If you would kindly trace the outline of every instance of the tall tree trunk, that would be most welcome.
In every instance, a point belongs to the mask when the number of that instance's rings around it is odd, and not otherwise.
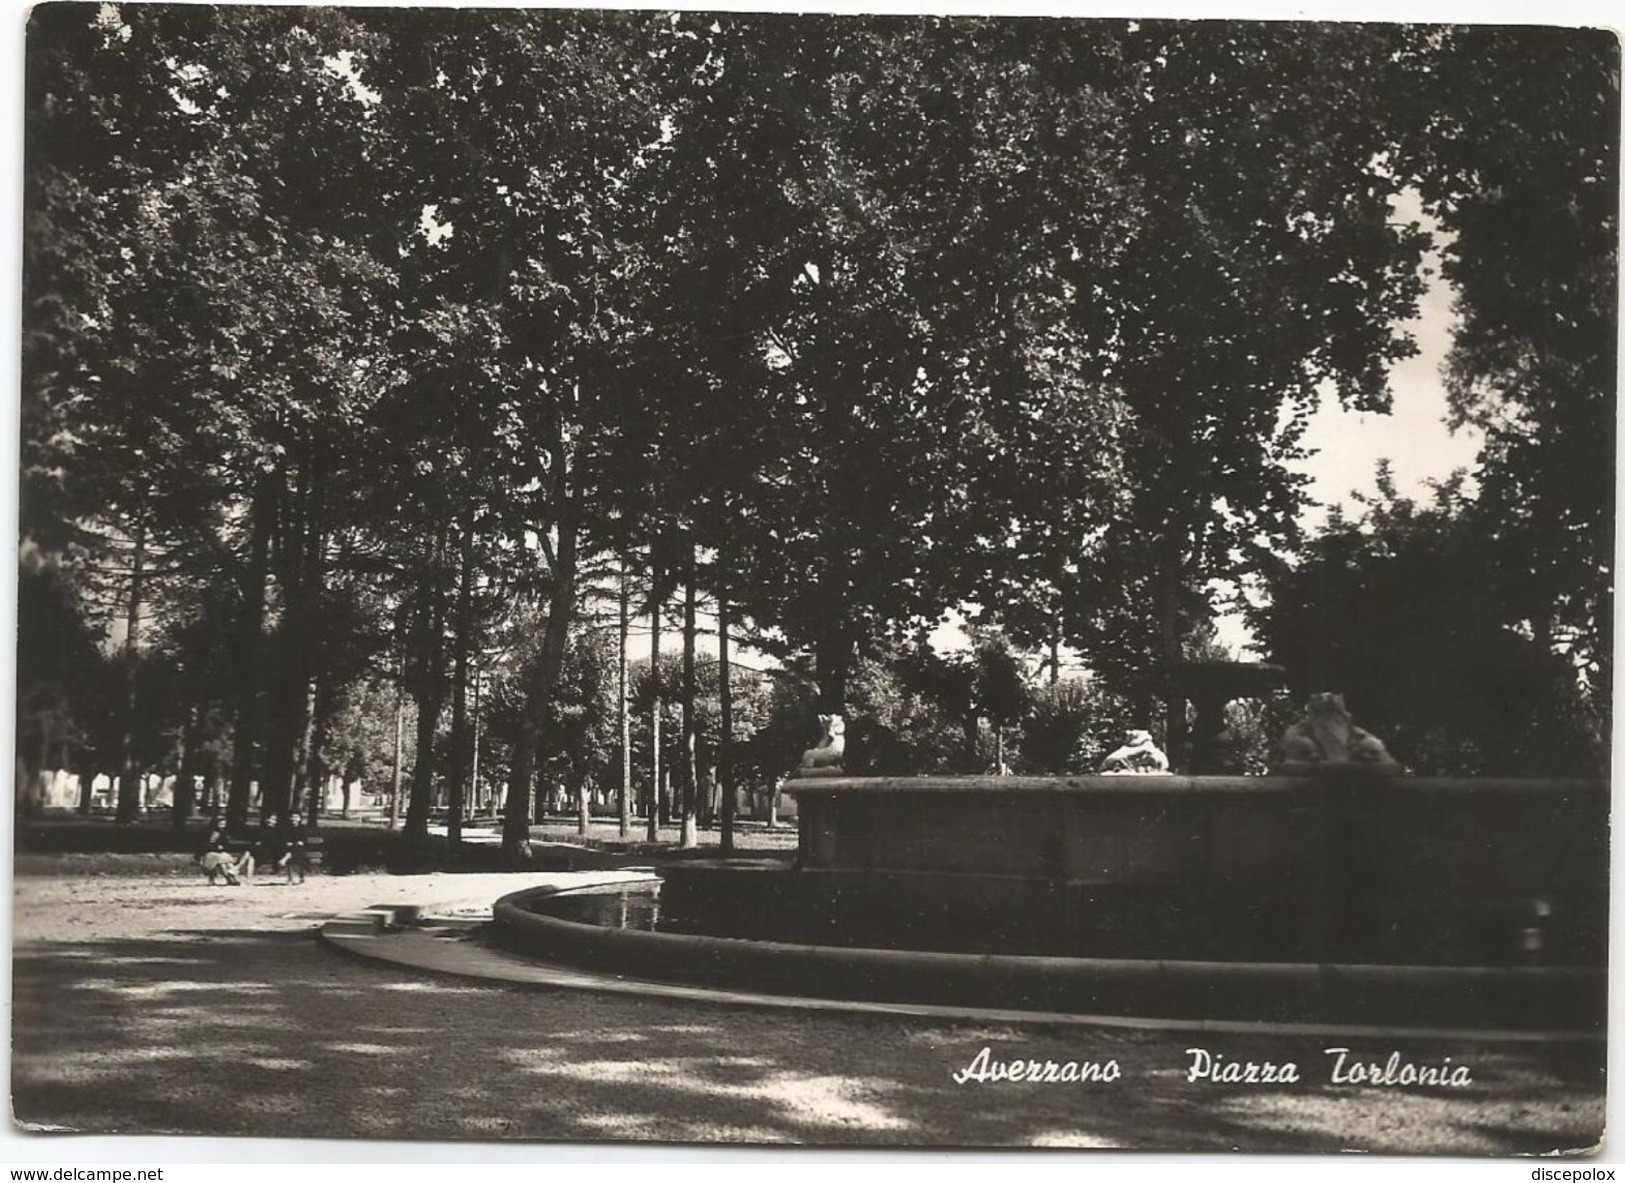
[[[1183,575],[1182,564],[1183,545],[1180,530],[1170,521],[1161,543],[1162,552],[1157,574],[1158,639],[1161,659],[1165,669],[1180,660],[1182,654],[1179,605]],[[1189,768],[1190,755],[1188,749],[1184,698],[1173,682],[1169,682],[1166,691],[1166,751],[1173,769],[1184,770]]]
[[[509,782],[503,806],[503,830],[502,847],[505,859],[522,860],[529,848],[530,818],[529,814],[533,780],[531,744],[524,739],[522,730],[520,735],[515,737],[509,769]],[[514,811],[519,809],[520,821],[514,821]]]
[[[618,639],[618,715],[620,744],[619,835],[622,840],[630,839],[632,812],[632,776],[631,739],[628,685],[629,669],[630,588],[625,551],[620,555],[620,569]]]
[[[850,638],[839,624],[832,623],[818,640],[815,652],[815,673],[818,689],[818,708],[821,713],[846,716],[845,705],[847,682],[853,659],[853,647]]]
[[[15,768],[16,772],[14,805],[17,819],[31,819],[37,816],[46,801],[45,769],[49,761],[49,749],[54,734],[49,712],[43,712],[33,721],[38,730],[27,736],[20,725],[16,734]]]
[[[462,817],[465,799],[465,774],[469,748],[468,735],[467,686],[473,626],[472,594],[475,539],[472,512],[465,516],[462,530],[458,596],[456,611],[453,687],[453,715],[450,742],[451,768],[448,797],[448,845],[450,853],[455,856],[459,851],[462,837]]]
[[[720,844],[722,852],[729,853],[734,849],[735,787],[732,754],[733,709],[731,688],[729,603],[726,590],[718,588],[717,607],[719,650],[719,730],[716,761],[721,794],[720,813]]]
[[[1052,580],[1048,645],[1049,684],[1052,688],[1060,682],[1060,649],[1064,626],[1064,618],[1062,582],[1064,578],[1064,564],[1057,561]]]
[[[483,670],[477,664],[474,671],[474,686],[472,716],[472,732],[470,784],[476,807],[480,804],[481,706]],[[490,813],[494,817],[496,812],[495,803],[495,793],[490,796]]]
[[[661,612],[658,571],[652,574],[651,609],[650,675],[652,688],[651,715],[651,756],[649,806],[647,829],[647,840],[652,843],[658,841],[661,804],[661,725],[663,688],[659,661]]]
[[[277,646],[282,665],[274,672],[269,713],[270,717],[260,790],[260,814],[261,818],[286,816],[292,808],[298,775],[301,744],[308,720],[308,683],[301,674],[302,661],[296,651],[301,643],[296,636],[298,626],[291,623],[292,611],[277,634]]]
[[[434,765],[435,735],[443,705],[445,608],[442,576],[448,530],[443,521],[438,528],[429,562],[426,566],[422,585],[421,628],[418,640],[418,710],[412,783],[404,829],[408,842],[425,839],[434,792]]]
[[[298,743],[302,736],[307,695],[300,654],[307,625],[301,580],[305,527],[304,514],[308,506],[308,457],[303,457],[295,469],[293,492],[284,498],[273,545],[273,573],[282,590],[283,616],[276,631],[266,703],[267,724],[265,752],[260,781],[260,819],[286,816],[291,802],[298,765]]]
[[[88,816],[91,812],[93,803],[93,783],[96,773],[96,762],[90,750],[86,749],[77,759],[74,767],[79,779],[79,794],[78,813]]]
[[[515,742],[515,766],[526,775],[515,777],[505,808],[502,847],[504,857],[513,862],[528,855],[531,795],[529,780],[534,767],[536,739],[546,720],[566,654],[569,630],[574,614],[577,585],[577,536],[568,501],[559,499],[566,512],[561,515],[551,583],[549,613],[540,661],[528,684],[520,731]]]
[[[298,731],[294,751],[294,771],[287,812],[290,817],[302,811],[309,817],[318,812],[312,803],[317,797],[313,768],[318,746],[317,734],[320,690],[317,681],[306,676],[301,678],[304,691],[297,721]]]
[[[696,657],[696,564],[692,548],[687,564],[683,625],[683,679],[681,703],[681,751],[678,771],[681,826],[680,849],[694,849],[697,845],[697,807],[698,785],[696,719],[695,705],[696,693],[695,661]]]
[[[29,779],[25,782],[27,789],[24,803],[25,809],[31,817],[44,805],[46,798],[46,772],[50,762],[49,749],[54,740],[54,728],[48,723],[43,723],[34,752],[33,767],[29,773]],[[54,788],[54,775],[51,782]]]
[[[125,697],[122,705],[120,775],[116,817],[120,823],[133,822],[141,807],[141,788],[135,753],[135,735],[137,700],[137,670],[146,541],[145,505],[138,508],[134,531],[134,540],[124,646]]]
[[[294,688],[301,711],[294,794],[290,813],[303,806],[309,826],[318,825],[326,786],[326,767],[322,755],[330,716],[331,678],[328,674],[330,635],[322,615],[322,600],[327,574],[326,500],[328,483],[325,446],[318,442],[312,449],[312,481],[304,515],[305,533],[299,576],[302,629],[298,688]]]
[[[303,807],[310,827],[318,825],[325,790],[326,768],[322,756],[331,709],[331,634],[323,615],[323,601],[327,575],[326,499],[329,475],[325,461],[326,448],[318,442],[311,458],[313,477],[304,515],[305,534],[299,574],[302,633],[299,651],[299,683],[295,690],[300,710],[294,797],[290,804],[290,814]]]
[[[392,783],[389,814],[389,829],[394,832],[400,825],[400,804],[403,776],[403,757],[405,714],[405,660],[403,651],[397,670],[395,705],[395,723],[392,768]]]
[[[172,798],[172,826],[178,832],[184,831],[195,807],[194,777],[197,763],[198,736],[206,703],[188,703],[180,737],[175,788]]]
[[[504,815],[502,855],[511,865],[529,857],[531,787],[528,777],[534,765],[534,750],[540,730],[545,725],[565,658],[569,631],[575,612],[577,588],[578,539],[569,445],[561,418],[552,446],[552,503],[557,509],[556,521],[557,539],[551,554],[552,565],[549,612],[540,662],[527,687],[516,745],[515,767],[527,774],[511,786]]]
[[[333,678],[329,675],[318,677],[313,687],[312,724],[310,741],[307,750],[305,780],[309,787],[306,802],[308,826],[317,827],[324,809],[329,771],[324,755],[335,707]],[[348,813],[348,789],[346,781],[343,813]]]

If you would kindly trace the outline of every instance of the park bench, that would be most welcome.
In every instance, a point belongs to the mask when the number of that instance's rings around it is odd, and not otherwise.
[[[274,860],[264,857],[267,853],[261,849],[261,841],[258,835],[246,837],[238,835],[227,836],[223,844],[224,851],[238,859],[245,853],[252,853],[255,859],[256,874],[272,864]],[[324,864],[325,840],[319,832],[307,831],[305,842],[306,858],[309,871],[320,871]]]

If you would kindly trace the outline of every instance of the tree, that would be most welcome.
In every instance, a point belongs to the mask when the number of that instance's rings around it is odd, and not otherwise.
[[[1124,463],[1130,503],[1107,525],[1102,560],[1081,574],[1067,619],[1072,638],[1102,673],[1178,660],[1195,625],[1209,615],[1207,585],[1255,570],[1271,549],[1293,543],[1303,478],[1290,470],[1308,414],[1326,391],[1363,410],[1387,409],[1386,366],[1415,348],[1398,327],[1414,310],[1425,234],[1391,216],[1403,179],[1389,165],[1392,36],[1373,26],[1148,23],[1124,39],[1133,74],[1125,133],[1128,174],[1145,216],[1079,314],[1104,317],[1117,354],[1108,374],[1128,402]],[[1170,756],[1182,759],[1183,705],[1173,702],[1167,719]]]
[[[1486,432],[1475,508],[1487,546],[1484,556],[1509,610],[1531,630],[1537,643],[1562,653],[1575,665],[1598,719],[1607,719],[1611,695],[1618,297],[1619,42],[1610,30],[1453,26],[1417,36],[1408,72],[1415,115],[1401,144],[1404,162],[1443,233],[1441,276],[1455,288],[1459,317],[1446,376],[1454,417]]]
[[[1130,729],[1140,729],[1142,720],[1132,702],[1110,691],[1098,676],[1086,679],[1068,678],[1043,687],[1033,695],[1032,709],[1023,721],[1019,759],[1022,771],[1052,774],[1097,772],[1106,755],[1122,745]]]
[[[115,684],[111,668],[101,649],[101,637],[86,621],[69,571],[61,567],[26,562],[19,573],[18,606],[16,736],[18,771],[16,808],[25,815],[35,809],[39,773],[55,766],[79,768],[87,794],[91,765],[73,752],[93,751],[101,745],[104,761],[109,755],[105,726],[97,727],[98,717],[106,717],[105,699]],[[60,753],[60,765],[49,763]]]
[[[582,587],[582,564],[610,539],[610,505],[598,496],[621,440],[617,387],[624,300],[617,298],[635,267],[630,221],[641,214],[635,183],[645,148],[659,141],[659,122],[649,83],[670,27],[642,14],[502,13],[381,14],[374,19],[390,34],[387,46],[363,63],[365,77],[392,116],[410,166],[399,187],[398,217],[434,210],[448,229],[434,280],[461,301],[478,301],[493,317],[493,368],[480,388],[498,432],[493,465],[508,496],[501,507],[500,532],[525,541],[523,551],[542,573],[548,611],[543,658],[533,668],[504,827],[504,850],[516,857],[528,843],[529,786],[539,736],[559,677]]]
[[[618,809],[620,838],[630,839],[634,791],[632,765],[630,699],[630,660],[629,647],[631,590],[625,555],[623,550],[619,574],[617,637],[617,685],[616,694],[620,772],[618,784]]]
[[[144,761],[231,773],[230,820],[241,823],[256,779],[278,813],[372,745],[356,712],[390,680],[409,682],[419,711],[408,832],[422,833],[442,783],[458,818],[471,751],[467,690],[476,654],[512,650],[493,701],[501,757],[513,768],[503,844],[516,857],[529,837],[534,773],[546,758],[600,779],[603,736],[583,723],[597,600],[627,571],[627,613],[660,611],[684,585],[684,721],[661,719],[645,750],[678,776],[683,817],[694,816],[696,768],[783,770],[812,739],[815,704],[851,716],[851,767],[884,770],[984,769],[1027,707],[1022,652],[1067,641],[1087,657],[1101,703],[1126,694],[1145,723],[1158,664],[1199,651],[1216,581],[1254,574],[1296,543],[1302,425],[1318,398],[1381,411],[1429,236],[1393,212],[1413,185],[1437,220],[1465,314],[1452,377],[1458,413],[1489,426],[1479,505],[1450,510],[1492,571],[1494,619],[1606,683],[1614,223],[1614,49],[1591,35],[1329,26],[613,13],[100,7],[37,12],[29,57],[22,528],[34,574],[27,606],[77,654],[59,670],[31,658],[21,695],[34,753],[74,732],[132,787]],[[755,681],[725,675],[731,703],[711,702],[693,614],[710,601],[732,638],[773,652],[788,668],[757,743]],[[1009,638],[961,662],[912,640],[953,609]],[[83,646],[103,634],[128,647],[122,689]],[[1185,711],[1176,703],[1165,726],[1175,751]]]
[[[33,299],[28,404],[80,458],[41,500],[59,512],[106,522],[144,557],[176,549],[236,568],[242,583],[239,655],[244,688],[238,706],[232,813],[240,824],[257,755],[262,704],[273,724],[260,773],[270,807],[285,810],[303,737],[311,659],[302,641],[320,571],[327,506],[329,455],[371,392],[364,353],[382,272],[368,253],[358,190],[330,184],[371,162],[358,96],[333,63],[359,36],[342,15],[254,10],[116,9],[50,9],[38,14],[30,40],[29,275]],[[279,679],[260,696],[258,646],[275,610],[291,645]],[[127,617],[139,627],[147,588],[133,563]],[[225,545],[187,546],[214,533]],[[278,598],[265,598],[274,575]]]
[[[673,267],[670,306],[701,309],[694,332],[675,343],[687,382],[665,384],[683,409],[661,421],[691,425],[681,444],[698,472],[727,474],[687,499],[702,507],[701,541],[730,546],[731,596],[742,613],[783,630],[782,653],[812,652],[827,711],[844,711],[844,683],[856,657],[986,585],[1016,503],[1032,501],[1008,471],[1047,423],[1064,423],[1096,441],[1095,420],[1067,408],[1092,404],[1083,385],[1055,382],[1065,352],[1031,343],[1042,300],[992,296],[1002,284],[1030,287],[1026,226],[1010,213],[1021,164],[1000,157],[1019,114],[999,111],[1000,99],[1070,116],[1074,143],[1087,147],[1088,103],[1031,95],[1018,57],[1039,40],[1036,26],[1017,37],[992,24],[727,17],[705,32],[711,63],[692,100],[673,120],[668,242],[687,266]],[[943,98],[993,89],[973,120]]]
[[[1002,775],[1007,769],[1005,748],[1006,730],[1021,719],[1031,707],[1031,697],[1025,667],[1006,639],[999,636],[986,636],[980,639],[975,651],[975,700],[980,712],[993,725],[995,746],[993,766]]]
[[[1430,505],[1399,497],[1385,473],[1378,494],[1358,520],[1335,519],[1308,546],[1300,563],[1277,565],[1266,584],[1271,601],[1252,616],[1264,652],[1287,669],[1296,700],[1320,690],[1342,691],[1355,720],[1384,740],[1396,758],[1421,773],[1468,775],[1594,775],[1607,765],[1606,739],[1591,723],[1565,660],[1537,640],[1500,595],[1489,560],[1497,541],[1483,529],[1458,480],[1439,487]]]

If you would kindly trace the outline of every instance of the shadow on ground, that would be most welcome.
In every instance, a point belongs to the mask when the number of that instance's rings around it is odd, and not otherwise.
[[[1385,1060],[1393,1049],[1420,1063],[1468,1063],[1474,1082],[1467,1090],[1330,1087],[1325,1039],[973,1026],[875,1016],[813,1015],[415,978],[326,950],[309,933],[176,932],[161,939],[22,943],[15,949],[14,1108],[17,1120],[87,1132],[454,1139],[631,1140],[1106,1147],[1200,1151],[1332,1152],[1350,1148],[1398,1153],[1513,1154],[1591,1147],[1601,1135],[1602,1045],[1438,1045],[1361,1041],[1352,1046],[1364,1059]],[[984,1046],[992,1059],[1117,1060],[1122,1077],[1114,1083],[954,1083]],[[1203,1046],[1229,1060],[1296,1061],[1304,1084],[1211,1086],[1186,1081],[1189,1046]]]

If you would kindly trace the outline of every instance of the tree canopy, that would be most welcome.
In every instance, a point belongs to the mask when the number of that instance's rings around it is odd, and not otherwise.
[[[422,834],[437,780],[460,802],[473,774],[477,687],[489,673],[509,792],[506,841],[523,846],[541,762],[614,768],[594,605],[623,571],[637,608],[725,600],[733,634],[811,678],[823,710],[868,711],[882,763],[940,762],[942,727],[960,730],[967,763],[1027,725],[1054,767],[1079,749],[1070,690],[1032,699],[1025,649],[1068,644],[1103,681],[1088,701],[1145,714],[1156,667],[1194,652],[1214,616],[1212,582],[1263,576],[1277,596],[1262,632],[1275,657],[1314,664],[1304,624],[1330,602],[1305,590],[1352,546],[1376,583],[1399,578],[1382,541],[1429,531],[1486,569],[1474,634],[1576,671],[1593,718],[1605,717],[1610,645],[1618,98],[1617,42],[1592,31],[1365,25],[500,10],[307,9],[112,5],[36,9],[28,40],[22,533],[32,581],[22,606],[56,642],[28,651],[19,709],[31,736],[75,737],[81,764],[129,774],[169,758],[189,779],[208,751],[240,820],[256,783],[271,812],[292,810],[335,768],[386,763],[376,748],[409,698],[414,715],[408,831]],[[1488,431],[1475,494],[1436,512],[1391,503],[1360,532],[1301,538],[1303,429],[1322,399],[1382,412],[1434,251],[1462,311],[1448,379],[1456,415]],[[953,609],[994,630],[965,663],[923,655],[915,640]],[[729,677],[750,725],[812,715],[810,702]],[[164,653],[174,678],[135,673],[143,649]],[[178,737],[169,757],[133,735],[138,728]],[[689,702],[678,730],[721,726]],[[1396,212],[1418,195],[1428,226]]]

